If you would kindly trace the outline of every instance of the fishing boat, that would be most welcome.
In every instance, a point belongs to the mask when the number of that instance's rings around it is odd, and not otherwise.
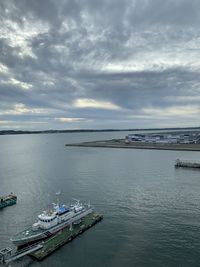
[[[2,209],[8,206],[10,206],[16,204],[17,200],[17,196],[12,193],[8,194],[10,195],[0,197],[0,209]]]

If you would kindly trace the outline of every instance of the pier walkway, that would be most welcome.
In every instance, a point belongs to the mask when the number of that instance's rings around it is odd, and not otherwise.
[[[43,242],[42,242],[29,246],[23,249],[17,250],[14,251],[14,250],[8,247],[9,248],[5,248],[1,250],[0,251],[0,264],[6,264],[13,261],[25,256],[38,250],[42,248],[43,246]]]

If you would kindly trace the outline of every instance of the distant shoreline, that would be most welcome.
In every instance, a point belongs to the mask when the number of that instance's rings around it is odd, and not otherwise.
[[[126,132],[135,131],[181,131],[186,130],[184,131],[195,130],[199,130],[200,132],[200,127],[186,127],[184,128],[150,128],[124,129],[81,129],[63,130],[44,130],[38,131],[20,130],[0,130],[0,135],[9,135],[28,134],[43,134],[62,133],[78,133],[97,132],[123,132],[128,131]]]
[[[127,144],[125,144],[124,139],[111,139],[113,140],[96,141],[90,142],[86,142],[70,144],[66,144],[65,146],[87,147],[109,148],[116,148],[135,149],[146,149],[163,150],[167,150],[186,151],[200,151],[200,144],[164,144],[158,143],[160,144],[151,143],[135,142]]]

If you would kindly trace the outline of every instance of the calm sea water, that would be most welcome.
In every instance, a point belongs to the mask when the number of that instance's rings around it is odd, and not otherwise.
[[[104,220],[78,238],[63,247],[41,262],[37,262],[27,257],[10,266],[53,266],[60,267],[68,266],[72,267],[133,266],[200,266],[200,170],[190,169],[174,169],[174,161],[177,157],[187,159],[200,159],[200,152],[161,151],[151,150],[134,150],[99,148],[64,147],[65,143],[123,137],[126,132],[118,132],[114,133],[91,133],[0,136],[0,194],[6,194],[12,191],[18,195],[18,204],[0,211],[0,248],[12,245],[9,240],[12,235],[30,225],[35,221],[38,214],[48,207],[50,203],[55,202],[55,194],[58,190],[62,191],[61,201],[67,204],[73,197],[85,202],[90,201],[95,207],[98,212],[104,214]]]

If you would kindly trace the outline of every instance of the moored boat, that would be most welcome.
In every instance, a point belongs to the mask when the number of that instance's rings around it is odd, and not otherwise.
[[[38,242],[38,241],[46,239],[55,234],[69,225],[70,225],[79,221],[83,218],[89,214],[93,212],[93,208],[89,205],[83,205],[79,200],[75,200],[75,203],[68,206],[59,204],[59,197],[57,203],[58,204],[53,204],[52,209],[45,211],[38,216],[38,221],[28,228],[18,233],[11,238],[11,242],[19,248]]]
[[[12,193],[8,194],[10,195],[0,197],[0,209],[4,209],[2,208],[9,206],[16,204],[17,200],[17,196]]]

